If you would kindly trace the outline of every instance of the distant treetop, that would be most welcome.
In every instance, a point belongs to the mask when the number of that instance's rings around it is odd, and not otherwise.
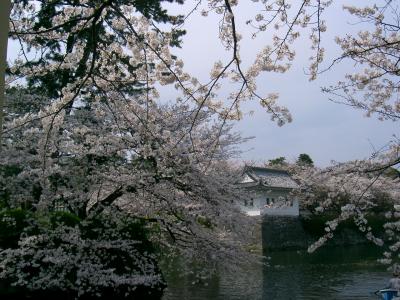
[[[283,166],[287,165],[286,158],[284,157],[276,157],[278,158],[268,160],[268,165],[271,166]]]
[[[300,154],[297,160],[296,164],[302,166],[314,166],[314,162],[313,161],[309,155],[305,153],[301,153],[303,154]]]

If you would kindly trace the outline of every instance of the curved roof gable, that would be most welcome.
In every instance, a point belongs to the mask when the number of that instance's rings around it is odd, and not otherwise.
[[[296,181],[292,179],[288,172],[282,170],[267,168],[257,167],[253,167],[247,166],[244,171],[244,175],[245,175],[244,179],[241,183],[257,182],[262,185],[267,187],[274,188],[287,188],[292,189],[300,187],[296,182]],[[248,181],[249,177],[253,179],[253,181]]]

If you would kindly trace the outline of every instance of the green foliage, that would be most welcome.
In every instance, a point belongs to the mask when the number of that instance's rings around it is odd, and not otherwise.
[[[121,213],[119,219],[111,218],[106,214],[101,214],[91,218],[89,218],[80,224],[81,229],[84,237],[93,240],[105,238],[111,238],[117,231],[120,238],[123,238],[129,240],[136,240],[141,242],[138,245],[138,249],[143,252],[149,251],[149,253],[154,252],[153,244],[149,242],[150,228],[146,219],[138,218]]]
[[[4,249],[5,248],[16,248],[18,245],[18,243],[21,233],[25,230],[29,223],[28,220],[29,212],[25,210],[19,209],[12,209],[8,210],[0,211],[0,248]]]
[[[68,178],[67,178],[63,176],[59,173],[52,173],[48,178],[49,181],[52,187],[55,188],[62,186],[68,187]]]
[[[80,224],[81,221],[79,217],[74,214],[68,212],[56,211],[58,212],[54,212],[50,213],[49,220],[52,227],[53,228],[55,228],[61,225],[67,226],[70,227],[74,227]]]
[[[206,217],[200,216],[198,216],[196,220],[197,220],[198,223],[206,228],[211,229],[214,227],[210,219]]]
[[[6,113],[12,117],[16,116],[20,116],[29,113],[37,113],[42,108],[50,103],[50,100],[43,93],[40,88],[36,88],[32,87],[28,88],[20,85],[15,85],[7,88],[6,93],[6,98],[5,109]]]
[[[386,171],[385,169],[384,175],[393,179],[400,178],[400,171],[398,169],[391,167],[389,167]]]
[[[392,210],[393,209],[394,201],[386,191],[382,190],[376,190],[376,188],[373,192],[374,196],[373,202],[375,205],[371,210],[371,212],[376,213],[384,213]]]
[[[296,164],[300,166],[310,166],[310,167],[314,166],[314,162],[313,161],[309,155],[305,153],[301,154],[300,154],[297,160]]]
[[[119,16],[118,8],[125,6],[133,7],[138,12],[150,20],[159,23],[168,23],[176,26],[183,22],[183,16],[170,15],[162,6],[162,2],[172,2],[183,4],[184,0],[117,0],[109,1],[97,0],[85,1],[75,0],[73,1],[42,1],[33,26],[33,31],[52,30],[65,37],[62,41],[40,35],[35,36],[32,43],[38,45],[47,50],[45,59],[27,62],[26,67],[33,68],[45,66],[49,61],[60,62],[64,61],[63,48],[66,53],[72,53],[77,44],[85,45],[81,59],[71,69],[58,68],[43,74],[32,76],[27,79],[29,88],[38,88],[51,98],[58,98],[63,87],[71,83],[82,81],[89,73],[98,74],[102,72],[94,62],[102,49],[110,49],[109,45],[115,42],[122,44],[127,41],[123,37],[127,32],[123,30],[117,30],[112,34],[106,34],[112,21]],[[57,17],[67,8],[78,8],[84,6],[93,7],[93,15],[88,17],[76,17],[70,19],[54,30],[52,20]],[[117,90],[132,95],[141,91],[142,86],[138,81],[133,84],[120,83]],[[170,46],[180,46],[181,42],[180,38],[186,33],[183,29],[172,29]],[[131,65],[127,56],[116,52],[111,52],[132,74],[138,66]],[[77,31],[72,30],[81,20],[86,20],[86,26]],[[15,0],[28,5],[30,1],[22,0]],[[109,74],[101,74],[106,76]]]
[[[157,162],[155,157],[151,156],[145,158],[141,156],[137,156],[139,157],[135,157],[132,161],[132,163],[136,168],[144,170],[148,170],[150,172],[155,172],[157,169]]]
[[[301,218],[302,225],[305,231],[313,236],[313,237],[318,238],[325,234],[326,222],[333,220],[337,216],[333,214],[324,214],[322,215],[315,215]],[[383,215],[377,214],[371,214],[367,216],[368,227],[371,227],[373,232],[380,234],[383,232],[383,226],[387,221]],[[352,219],[350,219],[340,223],[334,232],[339,233],[346,229],[350,229],[355,231],[359,231],[358,227],[357,227]]]
[[[268,160],[268,165],[271,166],[283,166],[287,164],[286,162],[286,158],[284,157],[279,157],[277,158]]]
[[[3,165],[1,166],[0,167],[0,173],[3,178],[16,176],[24,169],[17,165]]]
[[[12,177],[14,177],[18,175],[23,170],[20,166],[13,164],[9,164],[11,165],[0,165],[0,204],[0,209],[9,207],[10,198],[11,194],[10,190],[5,184],[1,184],[2,183],[4,183]]]

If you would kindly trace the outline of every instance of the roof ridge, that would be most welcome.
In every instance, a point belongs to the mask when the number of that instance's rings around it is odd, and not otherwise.
[[[284,173],[290,174],[289,173],[287,170],[281,169],[271,168],[267,167],[251,166],[245,166],[245,169],[257,169],[266,171],[270,171]]]

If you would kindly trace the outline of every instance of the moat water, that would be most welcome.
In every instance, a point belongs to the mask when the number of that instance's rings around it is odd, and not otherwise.
[[[206,281],[201,283],[193,283],[189,276],[182,277],[173,272],[167,275],[168,285],[169,285],[162,300],[182,300],[186,299],[195,300],[235,300],[248,299],[281,300],[295,299],[304,300],[322,299],[327,300],[381,299],[373,293],[379,289],[385,287],[391,275],[377,260],[380,254],[379,250],[371,245],[346,247],[326,248],[319,249],[315,254],[309,254],[304,251],[278,251],[266,253],[270,258],[269,265],[246,266],[242,271],[232,274],[222,271]]]

